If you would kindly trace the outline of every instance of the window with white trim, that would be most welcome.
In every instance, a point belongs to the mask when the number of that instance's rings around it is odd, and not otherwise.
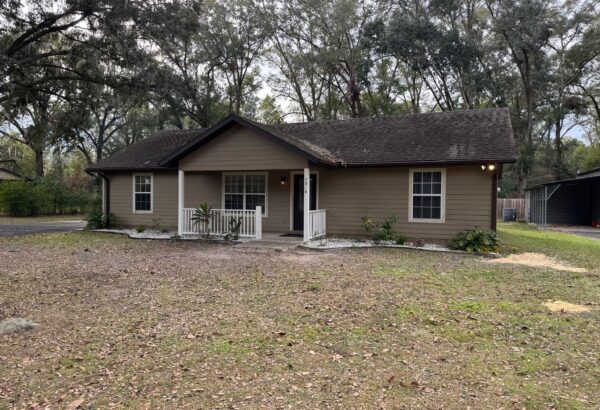
[[[152,212],[152,174],[135,174],[133,187],[134,191],[133,206],[134,212]]]
[[[224,194],[223,199],[223,209],[248,210],[253,210],[258,206],[262,206],[262,214],[266,216],[267,192],[267,178],[266,173],[251,173],[247,174],[224,174],[223,190]]]
[[[410,196],[411,200],[410,204],[409,217],[409,221],[436,222],[443,222],[445,218],[445,170],[441,169],[433,170],[410,170]]]

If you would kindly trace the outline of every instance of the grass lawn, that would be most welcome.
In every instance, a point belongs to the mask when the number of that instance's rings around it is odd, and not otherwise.
[[[600,243],[555,232],[536,231],[519,225],[501,224],[500,230],[505,246],[520,251],[541,251],[590,271],[577,273],[513,265],[490,264],[480,257],[397,249],[361,249],[332,252],[281,252],[241,250],[227,245],[133,240],[114,235],[73,232],[0,239],[0,317],[24,317],[40,324],[35,330],[0,336],[0,408],[63,407],[80,399],[82,407],[181,408],[568,408],[600,408],[600,310]],[[550,313],[542,304],[551,298],[579,304],[595,304],[589,314]]]
[[[600,269],[600,241],[583,237],[550,230],[541,230],[525,224],[519,223],[498,223],[498,230],[503,240],[506,247],[515,249],[519,251],[541,252],[573,263],[579,266],[591,269]]]

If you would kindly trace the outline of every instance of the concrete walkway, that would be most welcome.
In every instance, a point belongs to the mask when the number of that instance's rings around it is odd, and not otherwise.
[[[303,238],[299,236],[284,236],[280,233],[275,233],[265,232],[261,240],[253,240],[235,245],[237,247],[256,249],[271,249],[280,251],[284,251],[296,248],[303,243]]]
[[[551,229],[567,233],[585,237],[600,240],[600,228],[596,228],[583,226],[552,226]]]
[[[42,221],[38,222],[34,221],[30,218],[26,218],[28,219],[22,223],[0,224],[0,237],[20,236],[23,235],[44,233],[53,232],[66,232],[84,228],[86,224],[85,221],[78,220],[68,221]]]

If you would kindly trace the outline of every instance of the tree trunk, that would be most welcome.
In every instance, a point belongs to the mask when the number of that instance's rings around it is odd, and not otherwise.
[[[554,170],[555,178],[558,180],[565,178],[566,174],[564,164],[564,152],[561,135],[562,131],[562,123],[560,119],[557,119],[555,123],[555,139],[554,143],[555,147],[555,161]]]
[[[39,178],[43,178],[44,176],[44,153],[43,149],[35,149],[34,147],[35,161],[35,169],[36,177]]]

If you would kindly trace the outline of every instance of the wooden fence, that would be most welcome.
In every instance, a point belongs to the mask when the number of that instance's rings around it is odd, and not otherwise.
[[[497,198],[497,218],[502,219],[503,215],[503,208],[515,208],[517,215],[517,220],[526,220],[527,204],[526,199],[522,198]]]

